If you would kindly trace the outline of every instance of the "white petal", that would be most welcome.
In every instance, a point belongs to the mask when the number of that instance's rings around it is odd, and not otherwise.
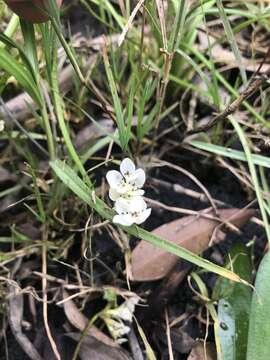
[[[120,170],[122,174],[125,178],[129,178],[131,176],[135,173],[135,166],[131,159],[127,158],[126,158],[121,162],[120,166]]]
[[[111,318],[105,320],[106,322],[107,327],[108,325],[109,330],[114,338],[118,338],[130,332],[130,328],[123,323],[119,318],[119,320],[115,320]]]
[[[119,224],[125,226],[129,226],[133,224],[133,219],[130,217],[132,216],[128,217],[125,215],[115,215],[113,218],[113,222],[117,224]]]
[[[107,172],[106,177],[107,180],[110,186],[110,187],[115,188],[117,189],[120,185],[123,179],[123,177],[120,172],[119,172],[115,170],[111,170]]]
[[[134,224],[134,217],[129,213],[125,213],[127,214],[122,215],[123,221],[124,222],[127,224],[130,224],[126,226],[130,226]]]
[[[126,304],[127,307],[131,313],[134,313],[135,309],[135,305],[137,305],[138,304],[140,299],[137,295],[133,296],[126,301],[123,305]]]
[[[133,315],[132,313],[126,305],[124,305],[119,307],[116,315],[123,320],[127,321],[132,322],[132,315]]]
[[[144,185],[145,181],[145,173],[143,169],[137,169],[135,172],[134,181],[134,185],[135,185],[139,188],[140,188]]]
[[[109,198],[114,201],[116,201],[121,195],[116,189],[112,188],[110,188],[109,191]]]
[[[121,214],[130,213],[130,214],[143,211],[147,208],[147,206],[145,202],[141,196],[134,196],[130,198],[123,198],[121,197],[116,200],[115,205],[115,209],[118,214]]]
[[[139,189],[137,190],[132,191],[132,196],[143,196],[145,192],[144,190]]]
[[[118,214],[122,214],[126,213],[130,211],[130,201],[120,197],[120,198],[116,200],[115,205],[115,209]]]
[[[136,196],[132,198],[131,197],[130,203],[130,207],[132,212],[140,212],[146,209],[147,207],[146,203],[145,202],[141,196]]]
[[[149,208],[141,212],[134,218],[134,222],[137,224],[141,224],[142,223],[150,216],[151,212],[151,208]]]

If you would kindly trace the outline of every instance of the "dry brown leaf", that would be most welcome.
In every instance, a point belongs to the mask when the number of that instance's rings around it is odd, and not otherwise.
[[[227,49],[220,45],[213,36],[209,35],[208,32],[200,31],[199,34],[199,39],[200,45],[197,50],[201,52],[206,51],[209,47],[209,41],[211,45],[211,56],[215,62],[220,63],[226,64],[230,68],[234,68],[234,67],[238,68],[239,66],[238,62],[236,61],[234,53],[230,50]],[[260,66],[261,60],[250,59],[242,55],[241,57],[242,59],[244,68],[248,71],[255,72],[259,69],[259,73],[264,74],[269,70],[270,64],[265,63]]]
[[[9,311],[8,315],[9,323],[11,330],[18,343],[26,354],[27,354],[30,359],[35,360],[42,360],[42,359],[30,340],[26,336],[22,331],[23,309],[23,295],[21,291],[17,287],[10,283],[8,287],[9,289]]]
[[[195,346],[193,348],[188,358],[188,360],[216,360],[217,357],[216,354],[215,346],[212,344],[208,344],[210,343],[204,345],[202,342],[197,342]]]
[[[17,179],[17,177],[13,174],[12,174],[6,169],[2,167],[0,167],[0,183],[2,183],[8,181],[16,181]]]
[[[85,336],[80,347],[79,355],[81,360],[132,360],[128,353],[122,349],[108,346],[90,336]],[[69,333],[68,336],[76,341],[80,341],[81,334],[75,333]]]
[[[87,325],[89,320],[81,313],[72,300],[68,300],[63,303],[64,307],[64,311],[70,323],[76,328],[83,332]],[[102,332],[96,327],[93,325],[89,328],[88,333],[88,335],[93,337],[101,342],[106,345],[112,347],[116,348],[115,347],[119,348],[119,345]],[[68,297],[68,293],[64,292],[64,299]]]
[[[196,254],[200,254],[208,248],[213,232],[219,224],[218,221],[196,216],[187,216],[163,225],[152,231],[155,235],[172,242]],[[133,280],[138,281],[151,281],[160,279],[167,275],[180,259],[178,257],[159,248],[154,246],[147,242],[142,240],[133,250],[131,259],[132,267]],[[255,211],[247,209],[243,210],[235,209],[226,209],[218,211],[222,222],[228,221],[235,226],[240,227],[246,223]],[[218,229],[215,233],[214,244],[225,239],[226,234]]]

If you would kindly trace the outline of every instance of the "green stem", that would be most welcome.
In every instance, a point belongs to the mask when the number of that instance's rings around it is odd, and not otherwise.
[[[62,104],[62,100],[60,94],[58,79],[57,66],[57,53],[54,48],[53,54],[54,53],[53,65],[52,70],[50,75],[50,79],[52,92],[54,108],[61,132],[65,142],[67,149],[69,153],[79,170],[82,176],[86,179],[87,177],[87,173],[74,147],[65,121],[63,109]]]
[[[80,350],[82,344],[85,338],[88,334],[90,329],[93,325],[100,315],[101,311],[93,316],[93,318],[89,319],[88,323],[87,323],[79,340],[76,347],[73,355],[72,360],[76,360],[78,357]]]
[[[72,51],[62,34],[55,19],[52,16],[51,18],[51,22],[54,29],[56,33],[58,38],[62,45],[74,69],[81,82],[86,86],[87,86],[83,73],[82,73],[75,57]]]
[[[269,245],[270,243],[270,229],[267,214],[265,209],[263,197],[260,186],[257,173],[256,168],[253,161],[252,156],[247,139],[244,133],[244,132],[239,124],[236,120],[236,119],[231,116],[230,115],[229,119],[233,126],[236,131],[240,141],[241,141],[246,157],[249,168],[250,173],[254,186],[262,218],[264,225]]]
[[[55,159],[55,148],[54,139],[51,127],[50,121],[47,110],[46,102],[42,86],[42,80],[39,72],[39,68],[37,52],[36,44],[35,31],[34,25],[32,23],[25,21],[21,19],[21,26],[22,32],[24,39],[24,45],[27,56],[34,70],[33,75],[35,82],[39,91],[41,102],[41,112],[43,123],[44,128],[46,133],[49,153],[50,159],[53,160]]]
[[[41,112],[44,126],[47,137],[48,149],[51,161],[55,159],[55,146],[54,142],[53,135],[47,110],[45,101],[44,100],[43,95],[42,98],[42,107]]]

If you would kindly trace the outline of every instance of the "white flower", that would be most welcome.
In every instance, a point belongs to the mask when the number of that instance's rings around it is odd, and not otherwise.
[[[4,130],[5,126],[5,122],[2,120],[0,120],[0,132],[2,132]]]
[[[115,205],[115,209],[118,214],[113,217],[113,222],[125,226],[130,226],[135,223],[136,224],[141,224],[150,216],[151,212],[150,208],[147,209],[147,205],[141,196],[136,196],[129,199],[124,199],[120,198],[116,201]]]
[[[122,338],[122,337],[130,332],[130,327],[125,325],[122,321],[118,321],[111,318],[107,318],[105,322],[113,338],[116,340],[118,339],[117,343],[121,343],[125,341],[127,340]]]
[[[113,309],[107,310],[107,314],[116,319],[120,319],[125,321],[132,322],[132,317],[135,310],[135,306],[139,301],[139,297],[135,296],[133,296],[127,300],[117,308]]]
[[[120,172],[115,170],[110,171],[105,175],[110,186],[109,192],[109,196],[111,200],[115,201],[115,209],[118,214],[113,217],[113,222],[125,226],[130,226],[133,224],[141,224],[149,217],[151,210],[146,204],[142,197],[144,193],[142,187],[145,182],[145,172],[141,169],[136,169],[134,163],[129,158],[125,158],[120,165]]]
[[[109,196],[111,200],[116,201],[119,197],[129,198],[133,196],[141,196],[145,193],[141,189],[145,182],[145,172],[141,169],[136,169],[134,163],[129,158],[125,158],[120,165],[120,171],[112,170],[107,173],[106,177],[108,182],[110,186]]]
[[[139,302],[139,296],[132,296],[122,304],[118,307],[113,309],[105,309],[101,317],[104,321],[108,328],[115,341],[116,339],[119,344],[127,340],[121,337],[130,332],[130,327],[124,323],[126,321],[130,323],[132,322],[132,317],[135,309],[135,305]]]

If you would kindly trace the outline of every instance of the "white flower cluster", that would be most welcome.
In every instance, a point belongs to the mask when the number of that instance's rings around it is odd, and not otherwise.
[[[145,172],[141,169],[136,169],[134,163],[129,158],[125,158],[120,165],[120,171],[112,170],[106,174],[106,178],[110,186],[109,195],[111,200],[115,201],[115,209],[118,214],[113,217],[113,222],[126,226],[130,226],[133,224],[141,224],[151,215],[151,208],[148,208],[143,198],[144,191],[142,188],[145,182]]]
[[[108,328],[108,329],[115,340],[119,343],[126,341],[126,339],[122,337],[130,332],[130,324],[132,321],[133,314],[135,310],[135,306],[139,301],[139,297],[135,296],[130,298],[117,308],[113,309],[105,309],[101,316]]]

